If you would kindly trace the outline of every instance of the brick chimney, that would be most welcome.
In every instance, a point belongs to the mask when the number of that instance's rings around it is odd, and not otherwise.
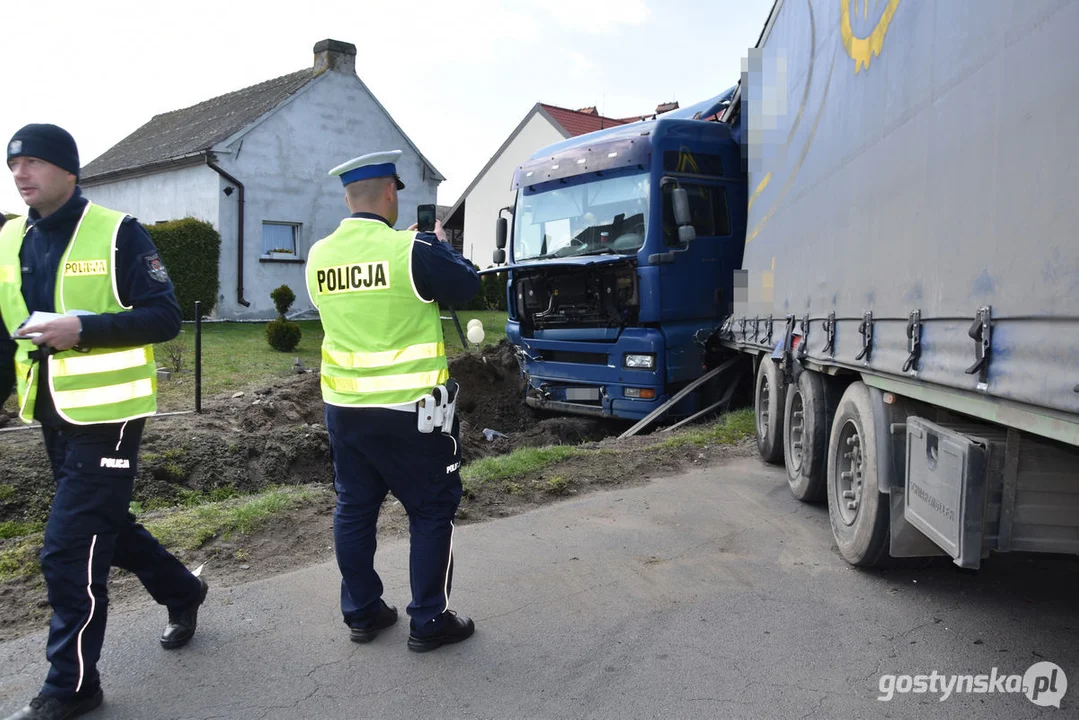
[[[672,101],[674,102],[663,103],[657,106],[656,111],[657,114],[660,114],[675,110],[679,108],[679,103],[676,101]]]
[[[597,108],[594,106],[587,107],[576,110],[576,112],[588,115],[598,116]]]
[[[353,44],[330,39],[325,39],[315,44],[313,49],[314,53],[314,62],[313,71],[316,76],[328,70],[356,75],[355,64],[356,48]]]

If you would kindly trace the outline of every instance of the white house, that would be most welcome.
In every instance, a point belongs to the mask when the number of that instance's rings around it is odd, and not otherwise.
[[[444,223],[448,231],[455,231],[461,239],[461,252],[481,269],[491,266],[495,242],[495,228],[500,209],[513,205],[515,196],[511,184],[514,171],[538,150],[550,144],[605,128],[654,117],[654,114],[617,119],[600,116],[594,107],[572,110],[538,102],[498,149],[448,212]],[[656,114],[678,109],[678,102],[657,106]]]
[[[293,311],[312,310],[305,288],[304,262],[311,245],[334,230],[347,211],[339,178],[327,176],[329,169],[357,155],[380,150],[402,149],[397,171],[408,187],[400,193],[401,228],[414,221],[407,208],[435,201],[437,185],[445,178],[432,166],[355,73],[355,45],[327,39],[314,45],[314,66],[154,118],[82,169],[80,183],[90,200],[132,214],[146,225],[191,216],[210,222],[221,233],[220,290],[215,315],[229,319],[267,319],[275,314],[269,291],[287,283],[298,296]]]

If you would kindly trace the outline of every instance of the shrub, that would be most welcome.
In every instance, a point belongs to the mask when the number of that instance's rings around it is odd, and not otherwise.
[[[167,360],[166,366],[171,368],[173,372],[180,373],[186,365],[185,356],[187,345],[185,338],[184,331],[181,329],[180,333],[174,338],[162,344],[163,349]]]
[[[271,297],[280,316],[284,316],[294,302],[296,298],[295,294],[287,284],[283,284],[271,292]]]
[[[174,285],[178,301],[185,320],[195,320],[194,302],[201,301],[201,310],[204,315],[211,313],[216,305],[219,289],[220,234],[209,223],[189,217],[146,227]]]
[[[268,343],[273,349],[283,352],[291,352],[299,343],[302,336],[302,331],[299,325],[286,319],[285,314],[296,299],[295,294],[288,285],[284,284],[272,291],[270,295],[278,312],[278,317],[267,324],[266,331]]]
[[[288,321],[281,316],[267,323],[266,330],[268,342],[272,348],[281,352],[289,352],[296,348],[301,339],[302,332],[300,327],[297,323]]]
[[[478,292],[466,303],[454,309],[461,311],[506,310],[506,284],[507,276],[505,272],[481,276],[481,284]],[[472,262],[474,268],[479,271],[479,266]]]

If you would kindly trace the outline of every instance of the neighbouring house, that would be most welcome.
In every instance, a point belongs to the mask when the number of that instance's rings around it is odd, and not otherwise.
[[[221,233],[220,291],[215,314],[222,319],[267,319],[276,315],[270,291],[287,283],[298,296],[293,309],[299,316],[313,311],[305,287],[305,260],[312,243],[332,232],[348,213],[340,180],[327,174],[332,167],[364,153],[393,149],[403,150],[397,169],[408,187],[400,193],[399,228],[414,223],[415,205],[435,202],[437,186],[445,178],[434,168],[355,73],[355,45],[327,39],[314,45],[314,66],[185,108],[156,116],[82,169],[80,183],[90,200],[132,214],[145,225],[190,216],[210,222]]]
[[[446,228],[461,245],[462,254],[481,268],[491,267],[495,245],[495,225],[501,209],[513,205],[515,195],[511,183],[514,170],[540,148],[573,137],[610,127],[652,118],[661,113],[676,110],[678,102],[659,105],[655,113],[627,118],[613,118],[601,116],[595,107],[572,110],[538,102],[502,144],[448,212],[443,222]]]

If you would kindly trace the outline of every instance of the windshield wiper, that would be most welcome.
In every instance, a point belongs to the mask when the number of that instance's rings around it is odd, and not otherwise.
[[[544,254],[526,258],[521,258],[523,262],[551,259],[558,256],[561,249]]]
[[[576,255],[576,257],[606,254],[627,254],[622,252],[618,252],[610,248],[596,248]]]
[[[528,258],[522,259],[528,261],[539,260],[543,260],[555,258],[574,257],[577,255],[560,255],[565,250],[567,246],[563,246],[548,253]]]
[[[524,259],[521,261],[538,261],[555,258],[564,259],[587,256],[592,256],[606,254],[614,254],[623,255],[628,253],[615,251],[614,249],[603,247],[605,248],[596,248],[579,253],[563,255],[559,254],[564,248],[541,255]]]

